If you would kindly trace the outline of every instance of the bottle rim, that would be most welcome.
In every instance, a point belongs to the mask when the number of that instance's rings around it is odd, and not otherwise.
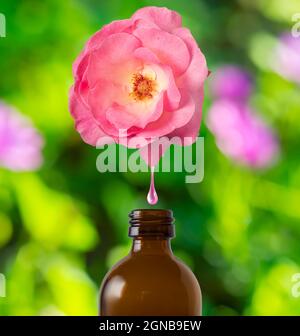
[[[129,229],[129,237],[150,237],[167,238],[171,238],[175,236],[175,232],[174,219],[172,210],[168,209],[134,209],[129,215],[130,220],[129,221],[130,226]]]

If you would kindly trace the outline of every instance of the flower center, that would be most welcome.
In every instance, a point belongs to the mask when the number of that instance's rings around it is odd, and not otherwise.
[[[134,74],[133,77],[132,81],[133,85],[132,88],[132,92],[129,94],[137,101],[142,101],[146,100],[154,98],[153,97],[153,95],[156,91],[156,81],[144,75],[140,74]]]

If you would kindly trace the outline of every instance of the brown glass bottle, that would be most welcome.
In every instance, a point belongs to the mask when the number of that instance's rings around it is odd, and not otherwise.
[[[100,293],[100,316],[201,316],[201,290],[196,278],[190,269],[173,255],[170,244],[170,239],[175,236],[173,221],[174,221],[172,211],[151,209],[152,210],[133,210],[130,215],[130,221],[129,236],[133,238],[132,248],[128,256],[123,259],[110,270],[103,280]]]

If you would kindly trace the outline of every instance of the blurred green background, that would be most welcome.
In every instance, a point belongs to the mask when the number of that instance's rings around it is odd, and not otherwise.
[[[130,17],[137,8],[150,5],[166,6],[179,12],[199,43],[211,70],[225,63],[240,65],[252,74],[256,86],[250,101],[278,132],[282,155],[278,162],[269,170],[257,171],[239,166],[224,156],[217,148],[213,136],[202,122],[201,134],[205,139],[205,178],[201,184],[185,184],[185,174],[173,173],[158,173],[156,180],[160,198],[159,207],[173,209],[176,219],[177,236],[173,243],[174,252],[190,266],[198,277],[203,291],[204,315],[300,315],[300,299],[292,296],[292,276],[300,271],[300,126],[300,103],[299,86],[279,76],[268,68],[269,44],[282,32],[291,30],[291,15],[300,10],[299,1],[265,0],[218,1],[214,0],[107,1],[93,0],[1,0],[0,12],[6,14],[8,37],[0,39],[0,99],[18,108],[23,114],[28,116],[45,139],[44,164],[38,171],[29,173],[15,173],[0,167],[0,272],[7,277],[7,296],[0,299],[0,315],[96,315],[98,289],[103,276],[112,265],[127,253],[131,242],[127,235],[127,215],[133,208],[146,207],[146,196],[149,185],[149,173],[112,173],[100,174],[96,169],[96,159],[99,151],[85,144],[75,130],[68,109],[68,90],[72,83],[71,65],[90,35],[112,20]],[[207,89],[204,110],[204,119],[212,101]]]

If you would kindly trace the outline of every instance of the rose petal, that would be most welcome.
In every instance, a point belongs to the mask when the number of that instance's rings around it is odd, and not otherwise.
[[[179,106],[181,98],[181,95],[179,90],[175,82],[175,80],[172,72],[169,67],[164,67],[164,70],[168,77],[168,86],[166,95],[165,106],[165,110],[170,111],[176,110]]]
[[[133,56],[134,51],[141,46],[141,42],[134,36],[126,33],[120,33],[109,36],[102,44],[101,47],[91,54],[90,59],[87,76],[90,88],[94,87],[98,80],[107,80],[116,83],[121,83],[130,82],[129,78],[138,66],[137,60]]]
[[[124,32],[125,31],[129,28],[130,28],[133,23],[133,20],[129,19],[124,19],[126,20],[117,20],[110,23],[102,27],[101,30],[97,31],[88,41],[85,49],[90,51],[90,52],[95,50],[99,48],[104,40],[111,35]]]
[[[151,28],[160,29],[160,27],[153,22],[147,20],[141,19],[134,19],[134,23],[132,27],[131,28],[131,34],[135,30],[139,28]]]
[[[72,115],[76,121],[75,126],[76,129],[80,134],[83,140],[87,143],[94,146],[96,145],[98,140],[103,137],[106,137],[106,135],[99,126],[91,113],[81,102],[76,95],[74,91],[73,85],[70,90],[70,98],[69,107]]]
[[[181,38],[166,32],[155,29],[138,28],[134,31],[134,35],[138,37],[141,41],[144,47],[151,50],[159,59],[162,63],[167,65],[171,67],[175,75],[179,75],[186,71],[189,65],[190,61],[190,56],[189,51],[186,45]]]
[[[87,67],[89,59],[89,55],[84,52],[81,52],[79,56],[77,57],[72,66],[72,70],[74,78],[77,79],[81,79],[81,78]]]
[[[152,22],[154,23],[163,30],[170,32],[176,28],[183,26],[182,25],[182,19],[180,15],[176,12],[164,7],[153,7],[149,6],[151,7],[147,7],[139,9],[132,17],[132,19],[142,19],[146,21]]]
[[[175,137],[179,137],[183,140],[185,145],[190,145],[195,142],[197,136],[198,136],[199,132],[202,114],[202,107],[204,96],[204,92],[203,88],[202,88],[199,95],[194,95],[193,99],[195,102],[195,112],[189,122],[182,127],[180,127],[176,129],[168,135],[170,138]]]
[[[195,113],[195,103],[192,97],[186,92],[182,90],[181,97],[180,108],[176,110],[172,111],[165,111],[158,120],[147,125],[143,131],[142,129],[139,133],[140,136],[148,138],[149,137],[158,137],[162,136],[167,135],[176,129],[181,127],[189,123]]]
[[[144,128],[147,124],[154,120],[158,119],[162,113],[163,109],[163,96],[161,95],[149,103],[138,102],[123,106],[115,104],[110,108],[106,112],[106,116],[109,122],[113,124],[117,129],[128,129],[132,127]]]
[[[156,55],[150,50],[144,47],[140,47],[135,50],[133,54],[135,58],[136,58],[147,63],[151,63],[160,64],[160,61]]]
[[[76,59],[73,64],[73,74],[75,78],[78,77],[80,78],[83,74],[87,66],[90,54],[95,50],[99,48],[104,40],[108,37],[113,34],[121,33],[130,27],[134,23],[130,18],[126,20],[120,20],[114,21],[102,27],[102,29],[98,31],[88,40],[86,45],[83,51],[79,55]]]
[[[179,87],[185,88],[194,92],[198,92],[208,75],[208,70],[205,58],[198,46],[191,33],[188,28],[181,28],[174,30],[174,34],[181,38],[186,44],[189,50],[191,57],[191,62],[186,72],[182,76],[178,78],[177,83]]]
[[[113,103],[118,101],[118,96],[120,96],[121,90],[115,87],[113,83],[103,80],[99,80],[92,90],[90,88],[89,94],[88,101],[91,108],[91,112],[97,122],[102,129],[104,129],[107,134],[111,136],[118,136],[119,132],[117,128],[112,125],[107,119],[106,115],[106,111]]]

